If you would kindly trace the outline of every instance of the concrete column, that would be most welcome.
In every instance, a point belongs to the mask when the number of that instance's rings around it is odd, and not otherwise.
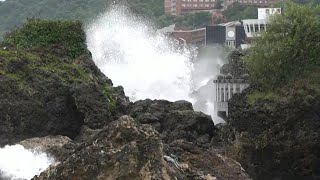
[[[215,97],[215,101],[218,102],[218,82],[217,82],[215,87],[216,87]]]
[[[244,88],[243,89],[243,84],[240,83],[240,92],[242,92]]]
[[[218,85],[218,102],[220,102],[221,93],[220,95],[221,92],[220,89],[220,82]]]
[[[228,101],[231,97],[231,83],[228,83],[228,88],[229,94]]]
[[[233,92],[235,95],[236,91],[236,83],[234,83],[233,86]]]
[[[220,87],[220,102],[224,101],[223,100],[223,95],[222,97],[223,90],[222,92],[223,84],[221,84]]]
[[[226,102],[226,83],[224,83],[224,101],[222,102]]]

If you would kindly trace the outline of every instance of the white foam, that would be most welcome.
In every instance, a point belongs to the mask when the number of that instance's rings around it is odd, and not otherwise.
[[[190,52],[185,49],[180,51],[175,48],[174,42],[169,40],[164,36],[160,34],[156,34],[146,22],[132,15],[123,7],[113,9],[99,17],[88,27],[87,34],[88,49],[92,52],[94,61],[103,72],[107,76],[112,79],[115,85],[120,85],[124,86],[125,92],[132,101],[149,98],[154,99],[166,99],[172,101],[184,99],[190,100],[189,95],[190,89],[192,64],[190,61]]]
[[[208,84],[219,72],[221,61],[219,57],[222,53],[222,48],[213,48],[208,50],[210,55],[195,63],[193,62],[192,57],[196,56],[197,52],[195,49],[187,48],[178,48],[174,40],[156,32],[148,22],[138,17],[133,15],[124,7],[113,6],[110,10],[100,16],[88,25],[86,29],[88,48],[91,52],[95,63],[105,75],[111,79],[116,86],[120,85],[124,87],[124,91],[131,101],[134,101],[148,98],[153,99],[165,99],[170,101],[185,100],[192,102],[194,106],[195,110],[199,110],[215,117],[213,107],[214,91],[213,84],[206,88],[202,88]],[[204,91],[194,94],[198,89],[207,89]]]
[[[18,145],[12,146],[5,146],[4,148],[0,148],[0,170],[2,174],[0,177],[8,179],[30,179],[36,175],[38,175],[47,168],[55,161],[51,158],[45,153],[28,150],[23,147],[24,146]]]

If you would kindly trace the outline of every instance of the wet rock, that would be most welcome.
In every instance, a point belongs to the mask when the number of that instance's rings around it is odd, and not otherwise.
[[[150,125],[141,125],[128,116],[123,116],[118,120],[111,123],[94,137],[92,141],[87,142],[77,148],[75,154],[65,160],[56,166],[52,166],[38,177],[33,178],[36,179],[67,179],[72,178],[81,180],[82,179],[174,179],[174,177],[179,178],[180,174],[163,159],[164,153],[163,153],[161,140],[159,135]]]
[[[249,178],[238,163],[215,152],[202,148],[196,146],[192,143],[182,140],[177,140],[169,144],[164,144],[159,133],[152,128],[152,126],[145,124],[141,124],[128,116],[123,116],[118,120],[111,123],[93,136],[91,139],[78,146],[73,154],[62,161],[58,164],[53,165],[39,175],[33,178],[34,180],[51,179],[67,179],[72,178],[81,180],[94,179],[236,179],[243,180]]]
[[[27,149],[35,151],[45,152],[50,155],[48,156],[53,156],[56,161],[60,161],[60,160],[64,159],[67,154],[71,154],[76,146],[77,145],[73,143],[71,139],[65,136],[45,136],[47,137],[37,138],[32,138],[24,140],[20,142],[17,143],[21,145],[26,149]]]

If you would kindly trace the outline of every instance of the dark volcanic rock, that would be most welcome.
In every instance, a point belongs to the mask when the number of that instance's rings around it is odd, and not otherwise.
[[[163,139],[167,144],[175,140],[182,139],[192,142],[196,141],[199,137],[199,143],[204,144],[208,143],[215,133],[215,127],[211,117],[200,112],[193,111],[192,104],[188,102],[184,101],[171,102],[163,100],[153,100],[144,100],[138,101],[132,104],[131,107],[130,115],[143,124],[149,124],[153,126],[158,132],[160,132]]]
[[[180,141],[174,142],[168,146],[163,144],[159,133],[153,129],[150,125],[143,125],[137,122],[129,116],[123,116],[118,120],[111,123],[99,132],[89,140],[78,147],[73,155],[70,156],[60,163],[52,166],[33,180],[52,179],[63,180],[68,179],[89,180],[100,179],[202,179],[213,180],[217,178],[222,179],[249,179],[238,163],[219,154],[195,146],[191,143]]]
[[[0,147],[6,144],[12,144],[27,138],[48,136],[49,135],[62,135],[74,139],[79,133],[81,126],[85,125],[94,129],[101,128],[125,113],[125,110],[129,103],[128,99],[124,94],[122,87],[113,87],[111,80],[104,76],[95,65],[91,57],[90,52],[86,50],[84,33],[79,22],[60,22],[50,21],[32,20],[20,30],[17,30],[7,38],[20,37],[6,41],[7,44],[1,44],[0,47],[5,46],[11,47],[0,51]],[[50,33],[61,33],[61,36],[55,34],[54,37],[64,37],[60,41],[67,41],[57,45],[55,41],[51,42]],[[14,44],[9,44],[15,41],[19,44],[19,40],[25,43],[29,41],[34,44],[17,49]],[[18,39],[34,35],[27,34],[33,31],[39,33],[34,39]],[[40,24],[50,29],[42,28]],[[44,46],[38,46],[41,42]],[[64,34],[68,34],[66,38]]]
[[[159,135],[150,125],[140,125],[131,118],[127,116],[125,116],[116,121],[111,123],[89,141],[78,147],[74,155],[68,158],[56,166],[50,168],[34,179],[55,179],[59,180],[72,179],[127,179],[169,179],[175,176],[179,179],[180,174],[163,159],[164,153],[163,153],[161,140]]]
[[[17,143],[23,146],[23,147],[27,149],[34,150],[42,152],[46,152],[49,156],[51,156],[56,160],[54,161],[58,161],[62,160],[73,152],[76,146],[76,144],[72,142],[73,141],[69,138],[65,136],[45,136],[47,137],[37,138],[32,138],[24,140],[20,142]]]
[[[309,98],[302,94],[292,94],[283,100],[272,101],[270,100],[259,100],[253,104],[249,104],[247,100],[247,94],[236,95],[229,102],[229,116],[228,123],[237,131],[236,140],[230,148],[229,154],[243,165],[247,172],[255,179],[315,179],[320,176],[320,97],[313,92],[304,92],[308,94]]]

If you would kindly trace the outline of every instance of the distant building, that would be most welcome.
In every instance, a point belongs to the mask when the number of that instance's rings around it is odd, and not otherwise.
[[[206,46],[211,45],[216,45],[214,44],[226,46],[233,49],[241,46],[241,44],[245,44],[246,36],[246,34],[243,25],[238,21],[233,21],[235,22],[230,22],[212,26],[207,26],[206,29]]]
[[[223,65],[220,69],[220,75],[217,76],[216,80],[213,80],[214,86],[214,90],[215,94],[214,99],[214,104],[215,110],[218,116],[224,119],[228,116],[228,100],[230,100],[236,93],[240,93],[247,88],[250,84],[249,79],[249,75],[245,68],[243,63],[241,59],[242,54],[237,51],[233,51],[229,58],[229,62],[228,63]]]
[[[215,4],[217,0],[165,0],[164,4],[165,8],[165,14],[180,16],[181,15],[191,13],[203,11],[210,11],[214,9]]]
[[[214,105],[216,113],[219,117],[223,118],[228,117],[228,100],[232,98],[234,94],[239,93],[240,93],[247,88],[250,84],[248,80],[247,79],[239,78],[235,78],[230,74],[225,75],[227,76],[221,75],[219,75],[217,79],[213,81],[215,86],[215,96]]]
[[[223,45],[232,48],[240,48],[244,49],[248,47],[247,43],[252,37],[260,35],[259,33],[267,31],[268,19],[271,15],[277,14],[281,14],[281,8],[258,8],[258,19],[247,19],[239,21],[235,21],[206,27],[206,45],[210,45],[214,44]]]
[[[273,4],[279,0],[224,0],[224,5],[227,6],[228,6],[236,2],[237,2],[244,5],[252,5],[258,7],[268,7],[272,4]]]
[[[179,28],[174,26],[176,25],[171,25],[169,26],[164,28],[157,31],[159,33],[165,34],[170,37],[174,38],[175,40],[181,44],[203,45],[205,45],[206,28],[193,29],[187,28]]]
[[[281,14],[281,8],[258,8],[258,19],[268,19],[269,17],[270,16],[276,14]]]
[[[170,15],[178,16],[190,13],[205,11],[213,12],[215,10],[215,6],[219,0],[164,0],[164,4],[165,14]],[[244,5],[252,5],[256,7],[267,7],[280,0],[221,0],[222,6],[226,7],[234,3],[235,2],[237,2]]]

